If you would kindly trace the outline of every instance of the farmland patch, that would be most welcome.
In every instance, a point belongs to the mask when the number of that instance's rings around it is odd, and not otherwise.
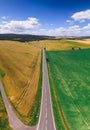
[[[75,129],[82,130],[88,130],[90,127],[90,105],[89,101],[90,97],[90,59],[89,54],[90,56],[90,49],[85,49],[87,50],[66,51],[56,51],[46,52],[46,54],[49,60],[48,65],[49,73],[49,77],[51,86],[51,90],[53,103],[54,112],[57,128],[57,130],[64,129],[66,130],[65,126],[63,123],[62,117],[59,113],[60,108],[64,117],[65,122],[67,125],[69,130],[77,130]],[[59,108],[55,107],[55,102],[59,104],[58,106]],[[59,118],[59,114],[60,116],[60,121]],[[56,99],[57,96],[57,101]],[[55,96],[56,94],[56,98]]]

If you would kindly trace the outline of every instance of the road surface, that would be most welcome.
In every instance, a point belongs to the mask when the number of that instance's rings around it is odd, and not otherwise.
[[[47,67],[45,54],[45,50],[43,48],[43,58],[42,56],[43,62],[42,60],[43,64],[42,62],[43,69],[42,67],[43,75],[43,79],[42,83],[43,81],[42,90],[42,95],[41,108],[39,122],[37,128],[37,130],[56,130],[54,120],[52,106],[51,98],[50,89],[49,83],[48,72]]]
[[[30,127],[23,124],[17,117],[12,108],[12,106],[11,106],[9,101],[6,95],[3,87],[1,81],[0,83],[0,88],[3,100],[8,114],[9,120],[10,125],[13,130],[36,130],[36,126],[34,127]]]
[[[42,88],[42,95],[41,108],[40,113],[39,122],[37,126],[31,127],[24,125],[17,117],[13,110],[12,106],[11,106],[9,101],[5,93],[4,88],[1,82],[0,83],[0,88],[2,95],[3,100],[8,114],[9,120],[10,125],[13,130],[56,130],[54,120],[52,106],[51,98],[50,89],[49,83],[48,72],[47,67],[45,54],[45,50],[43,49],[42,63],[43,69],[42,67],[43,75],[43,79],[42,83],[43,81]]]

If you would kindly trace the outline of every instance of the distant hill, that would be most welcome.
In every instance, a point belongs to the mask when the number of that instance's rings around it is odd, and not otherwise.
[[[52,36],[38,35],[24,34],[0,34],[0,40],[10,40],[24,42],[33,41],[40,40],[53,39],[51,40],[55,39],[53,40],[57,39],[55,40],[60,39],[58,40],[67,39],[74,39],[72,40],[81,39],[86,39],[90,38],[90,36],[79,36],[81,37],[77,36]]]
[[[42,40],[52,38],[48,36],[45,36],[33,35],[25,34],[0,34],[0,40],[11,40],[25,42],[38,40]]]
[[[71,40],[81,40],[86,39],[90,39],[90,36],[56,36],[54,39],[58,40],[56,39],[60,40],[64,40],[62,39],[66,40],[70,39]]]

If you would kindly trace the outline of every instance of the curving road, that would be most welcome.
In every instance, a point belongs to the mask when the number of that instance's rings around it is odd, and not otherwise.
[[[23,124],[17,117],[12,108],[12,106],[11,106],[9,101],[5,93],[2,83],[0,81],[0,88],[3,100],[8,114],[9,120],[10,125],[13,130],[36,130],[36,126],[34,127],[30,127]]]
[[[56,130],[55,124],[54,121],[52,106],[51,98],[50,89],[49,83],[48,72],[47,67],[45,54],[45,50],[43,48],[42,52],[43,50],[42,63],[43,69],[42,67],[43,75],[42,93],[41,109],[40,114],[39,121],[37,126],[31,127],[24,125],[17,117],[13,110],[12,106],[11,106],[9,101],[5,93],[2,83],[0,81],[0,88],[2,95],[3,100],[8,114],[9,120],[10,125],[13,130]]]

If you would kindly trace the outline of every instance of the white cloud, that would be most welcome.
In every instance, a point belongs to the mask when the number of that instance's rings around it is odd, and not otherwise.
[[[64,35],[65,31],[66,31],[65,28],[61,27],[59,28],[51,29],[47,30],[49,29],[41,29],[37,31],[33,31],[32,33],[36,35],[47,35],[51,36]]]
[[[80,35],[81,31],[81,28],[77,25],[73,25],[75,26],[71,26],[66,29],[66,35],[72,36],[74,35],[77,36],[75,35]]]
[[[68,28],[61,27],[53,29],[48,29],[50,30],[45,29],[41,29],[37,31],[33,31],[32,34],[41,35],[57,36],[90,36],[90,24],[88,24],[88,25],[81,28],[79,28],[81,27],[77,25],[66,27]]]
[[[8,22],[4,21],[6,22],[2,22],[2,24],[0,24],[0,33],[30,33],[31,30],[39,27],[40,25],[39,21],[38,20],[38,19],[30,17],[26,20],[22,21],[12,20]]]
[[[71,20],[67,20],[65,21],[71,25],[73,25],[75,23]]]
[[[51,29],[39,28],[41,24],[40,23],[38,19],[36,18],[32,18],[30,17],[25,20],[21,21],[14,20],[8,21],[5,20],[0,23],[0,33],[10,33],[25,34],[30,34],[43,35],[58,36],[86,36],[84,35],[89,36],[90,34],[90,23],[87,25],[83,27],[81,27],[78,25],[74,25],[70,24],[69,27],[64,27],[54,28],[54,25],[53,28],[55,29]],[[68,23],[72,23],[74,21],[70,20],[65,21]],[[84,20],[85,19],[81,19],[79,20],[80,22]]]
[[[88,25],[83,27],[82,30],[90,30],[90,22]]]
[[[52,26],[55,24],[50,24]]]
[[[65,28],[61,27],[60,28],[56,28],[54,29],[48,30],[47,34],[50,35],[61,35],[62,33],[62,36],[65,32],[66,31]]]
[[[78,12],[77,12],[72,15],[71,18],[75,19],[73,20],[76,21],[85,22],[85,20],[89,20],[90,18],[90,9],[87,10]]]
[[[66,20],[67,23],[71,23],[71,20]]]
[[[7,18],[7,16],[2,16],[1,19],[6,20]]]

